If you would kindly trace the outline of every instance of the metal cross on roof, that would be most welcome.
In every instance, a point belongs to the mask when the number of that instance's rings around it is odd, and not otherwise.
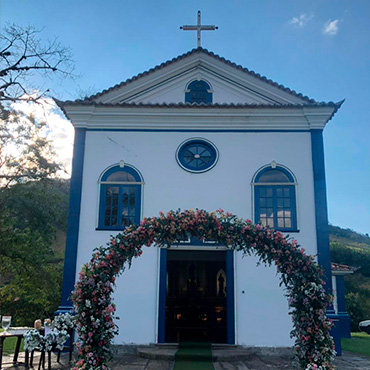
[[[217,30],[218,28],[217,26],[211,25],[201,25],[201,13],[202,12],[198,11],[197,16],[197,25],[185,25],[180,27],[180,29],[185,30],[196,30],[197,32],[197,47],[201,47],[201,31],[207,31]]]

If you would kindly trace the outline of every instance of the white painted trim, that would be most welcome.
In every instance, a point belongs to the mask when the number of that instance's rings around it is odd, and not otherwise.
[[[332,270],[332,276],[340,276],[349,275],[354,273],[354,271],[338,271]]]
[[[332,277],[332,286],[334,298],[333,303],[335,313],[338,314],[338,299],[337,288],[336,279],[333,275]]]
[[[65,109],[74,127],[92,129],[157,130],[226,130],[230,131],[237,130],[300,130],[323,129],[334,111],[335,107],[316,107],[310,114],[310,121],[306,120],[308,116],[301,107],[293,108],[257,108],[239,107],[221,108],[215,107],[211,108],[191,107],[186,108],[164,107],[114,107],[65,105]]]

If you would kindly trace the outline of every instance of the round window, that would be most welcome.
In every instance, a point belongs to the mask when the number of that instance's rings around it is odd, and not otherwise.
[[[218,157],[218,152],[215,146],[210,142],[204,139],[193,138],[195,139],[190,139],[182,143],[179,147],[176,154],[176,158],[180,166],[184,169],[191,172],[204,172],[212,168],[216,164]]]

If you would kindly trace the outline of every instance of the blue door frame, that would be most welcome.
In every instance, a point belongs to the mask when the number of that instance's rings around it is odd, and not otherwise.
[[[226,288],[226,309],[227,331],[227,344],[235,344],[235,309],[234,280],[234,252],[229,249],[226,253],[226,279],[227,283]],[[160,253],[160,263],[159,286],[159,300],[158,335],[158,343],[165,343],[165,338],[166,294],[167,266],[167,248],[161,248]]]

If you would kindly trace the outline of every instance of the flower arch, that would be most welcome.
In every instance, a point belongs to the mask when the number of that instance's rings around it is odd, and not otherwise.
[[[291,241],[280,232],[254,224],[249,220],[242,220],[231,214],[222,210],[210,213],[203,210],[178,211],[161,212],[159,217],[144,218],[139,226],[130,226],[121,233],[111,238],[107,246],[95,249],[91,261],[84,265],[71,297],[77,314],[77,330],[79,338],[77,343],[78,357],[74,369],[108,369],[108,362],[111,358],[111,344],[117,330],[114,320],[115,307],[111,299],[116,277],[131,265],[132,259],[142,254],[142,246],[167,246],[184,239],[190,234],[201,240],[210,239],[249,256],[252,252],[259,257],[259,261],[271,265],[274,261],[281,278],[281,284],[285,285],[294,327],[290,335],[296,338],[295,345],[298,360],[302,369],[333,370],[332,361],[335,354],[333,341],[329,333],[332,324],[325,314],[326,308],[332,298],[324,291],[321,268],[314,262],[314,257],[306,254],[296,241]]]

